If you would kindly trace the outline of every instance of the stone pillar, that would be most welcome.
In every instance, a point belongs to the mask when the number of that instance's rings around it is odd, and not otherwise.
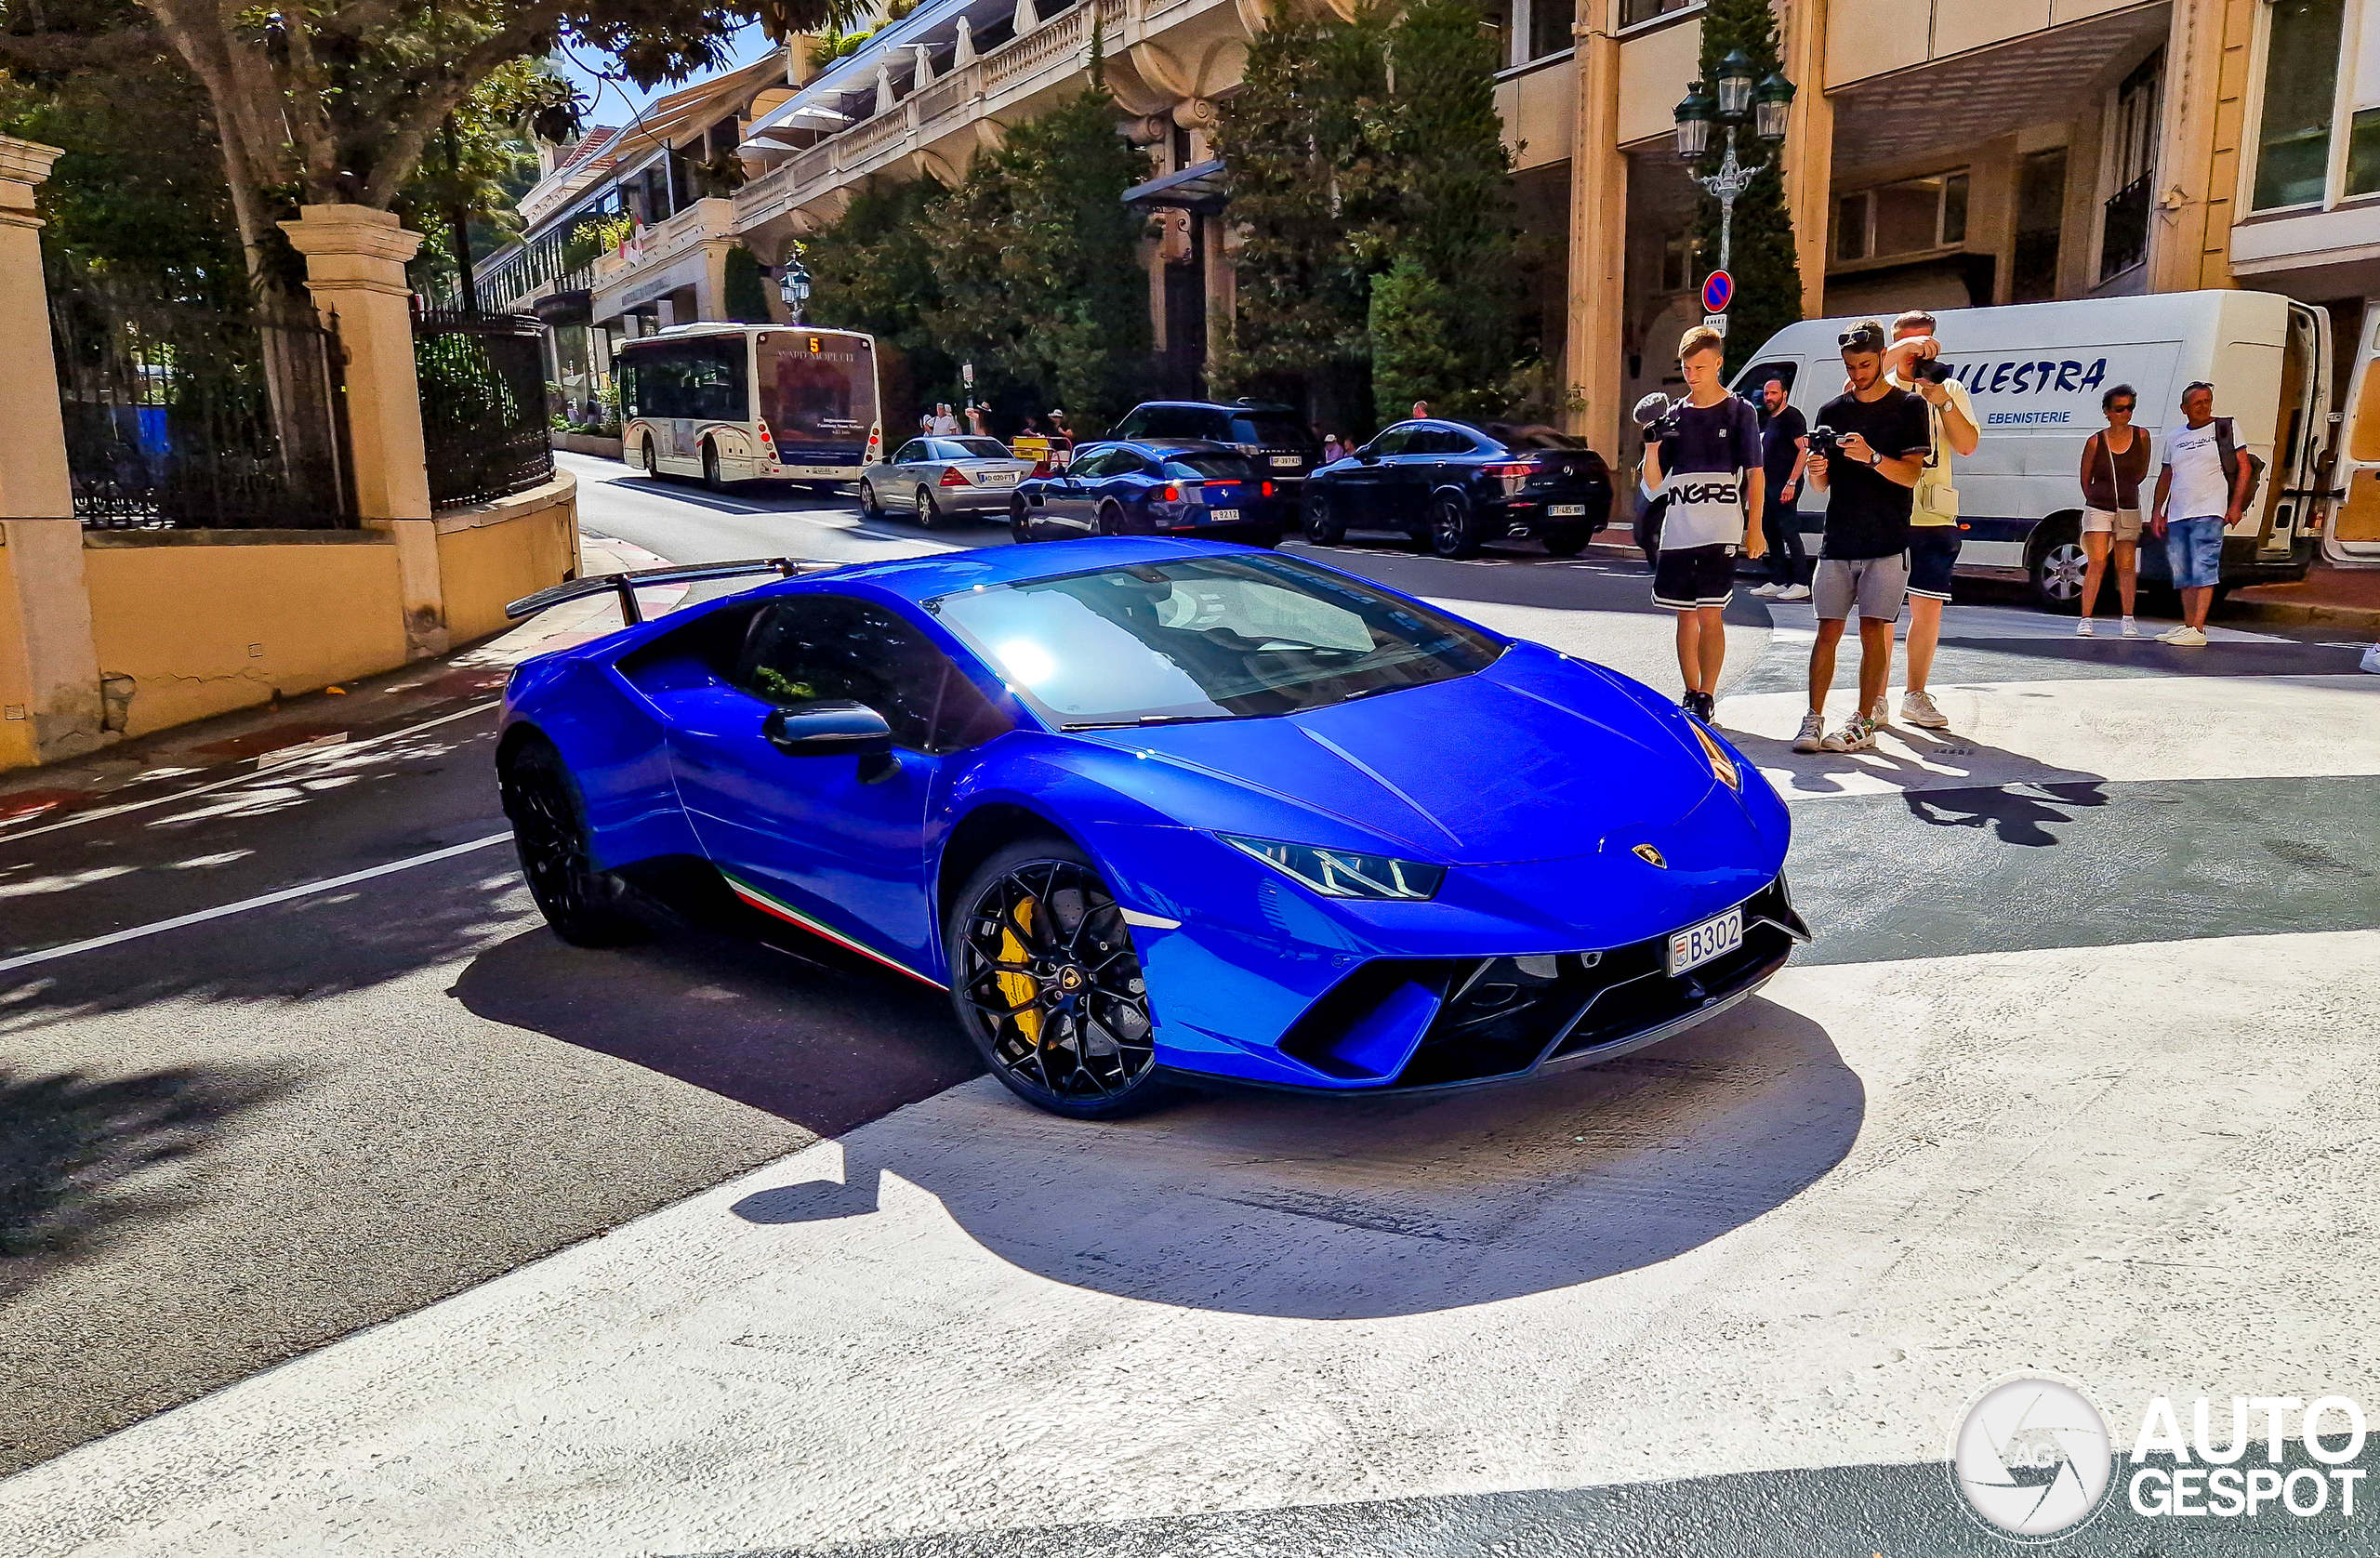
[[[0,136],[0,424],[9,429],[10,454],[0,459],[0,768],[26,766],[86,752],[105,740],[101,685],[84,568],[81,527],[74,514],[37,234],[33,191],[47,178],[60,149]]]
[[[2241,7],[2237,54],[2226,47],[2235,8],[2224,0],[2175,0],[2171,11],[2162,111],[2162,120],[2149,238],[2148,285],[2153,293],[2234,285],[2228,267],[2229,225],[2242,122],[2238,100],[2250,87],[2226,78],[2227,66],[2243,71],[2250,52],[2245,46],[2254,7]]]
[[[403,227],[395,215],[354,205],[302,205],[299,219],[279,224],[306,260],[309,290],[320,310],[337,328],[346,355],[346,400],[357,507],[365,527],[390,532],[396,542],[409,658],[443,654],[448,645],[415,363],[409,287],[403,269],[422,240]]]
[[[1620,61],[1619,41],[1606,31],[1607,7],[1594,6],[1594,20],[1575,24],[1578,92],[1570,186],[1567,307],[1569,320],[1563,382],[1586,401],[1585,409],[1569,414],[1570,429],[1608,458],[1617,458],[1621,421],[1626,212],[1628,208],[1628,166],[1618,142]]]
[[[1780,46],[1784,74],[1798,86],[1780,154],[1785,202],[1793,226],[1797,261],[1803,288],[1803,314],[1808,318],[1822,318],[1831,209],[1832,105],[1825,91],[1827,0],[1791,0],[1782,20]]]

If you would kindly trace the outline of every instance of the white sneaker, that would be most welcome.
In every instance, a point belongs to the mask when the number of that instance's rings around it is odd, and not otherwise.
[[[2360,657],[2360,669],[2364,672],[2380,674],[2380,643],[2376,643],[2366,648]],[[1805,728],[1808,728],[1806,722]]]
[[[2075,629],[2075,636],[2088,638],[2096,636],[2093,619],[2085,616],[2078,620]]]
[[[1756,597],[1772,599],[1779,594],[1783,587],[1773,583],[1769,583],[1753,588],[1749,593]]]
[[[2203,632],[2186,624],[2159,636],[2158,641],[2170,645],[2183,647],[2196,647],[2207,645],[2208,640]]]
[[[1869,749],[1874,746],[1874,724],[1867,719],[1854,715],[1840,731],[1822,739],[1821,749],[1831,752],[1846,752]]]
[[[1797,583],[1787,587],[1778,592],[1774,599],[1790,601],[1809,600],[1812,593],[1807,587]]]
[[[1821,716],[1816,711],[1805,713],[1792,748],[1795,752],[1815,753],[1824,749],[1822,739],[1823,728]]]
[[[1925,691],[1904,692],[1900,706],[1901,719],[1907,723],[1926,729],[1940,729],[1949,727],[1950,721],[1938,709]]]
[[[1890,723],[1889,694],[1881,693],[1868,712],[1868,722],[1871,730],[1886,726]]]
[[[2127,615],[2122,618],[2121,636],[2125,639],[2136,639],[2142,636],[2135,617]]]

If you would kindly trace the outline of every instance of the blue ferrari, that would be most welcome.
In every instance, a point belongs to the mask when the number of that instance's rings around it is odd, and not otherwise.
[[[1143,534],[1170,534],[1243,542],[1269,548],[1280,540],[1289,519],[1288,501],[1248,455],[1234,446],[1194,440],[1148,440],[1084,444],[1063,471],[1020,481],[1011,500],[1011,530],[1016,542]]]
[[[528,886],[555,931],[574,944],[608,944],[638,933],[643,899],[715,911],[748,933],[823,959],[856,958],[947,992],[954,1015],[995,1075],[1025,1101],[1070,1117],[1113,1117],[1197,1082],[1364,1095],[1507,1081],[1623,1054],[1698,1023],[1752,995],[1808,939],[1782,876],[1790,823],[1772,787],[1724,738],[1630,679],[1299,559],[1209,542],[1126,536],[829,567],[784,560],[588,578],[513,603],[516,616],[593,591],[617,590],[631,627],[522,664],[507,686],[497,769]],[[786,577],[650,622],[637,620],[637,585],[770,571]]]

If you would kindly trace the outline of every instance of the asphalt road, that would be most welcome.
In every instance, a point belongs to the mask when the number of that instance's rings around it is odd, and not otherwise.
[[[113,818],[0,829],[0,1471],[23,1468],[294,1357],[298,1365],[0,1486],[0,1535],[25,1551],[320,1551],[338,1527],[275,1520],[310,1501],[257,1467],[334,1479],[391,1551],[527,1551],[563,1530],[578,1551],[1769,1551],[1763,1511],[1784,1509],[1811,1543],[1870,1542],[1878,1511],[1927,1509],[1905,1437],[1830,1419],[1800,1350],[1831,1314],[1879,1348],[1956,1336],[1974,1366],[2015,1356],[2005,1335],[2151,1305],[2192,1228],[2142,1201],[2078,1233],[2138,1259],[2050,1296],[2001,1271],[1996,1215],[1921,1176],[1878,1124],[1922,1143],[1997,1121],[2013,1175],[2076,1156],[2035,1143],[2019,1087],[1983,1098],[1945,1079],[1990,1049],[2104,1126],[2125,1174],[2192,1163],[2227,1186],[2245,1172],[2197,1077],[2224,1065],[2260,1152],[2298,1098],[2292,1163],[2353,1151],[2358,1115],[2288,1090],[2317,1064],[2328,1089],[2369,1086],[2380,1036],[2350,974],[2380,920],[2380,685],[2320,634],[2225,633],[2203,653],[2071,636],[2006,600],[1958,605],[1935,679],[1960,724],[1944,738],[1901,731],[1872,757],[1799,759],[1788,751],[1808,615],[1739,596],[1719,720],[1793,798],[1795,889],[1820,938],[1765,1013],[1539,1099],[1327,1120],[1263,1101],[1212,1100],[1138,1133],[1050,1134],[979,1080],[939,1001],[909,986],[669,928],[622,952],[567,949],[538,925],[500,839],[486,715]],[[666,1356],[687,1315],[584,1310],[572,1274],[602,1269],[612,1295],[704,1277],[704,1294],[768,1293],[767,1314],[730,1314],[722,1364],[601,1374],[570,1405],[644,1460],[530,1467],[561,1525],[469,1489],[481,1463],[438,1422],[480,1422],[478,1348],[534,1371],[547,1349]],[[1512,551],[1453,564],[1385,543],[1310,554],[1673,689],[1669,627],[1633,560]],[[588,529],[686,562],[788,552],[845,561],[1007,540],[993,525],[930,534],[801,496],[705,493],[569,456]],[[959,1315],[1047,1313],[1060,1339],[1110,1327],[1167,1379],[1213,1378],[1212,1400],[1041,1361],[985,1406],[978,1341],[930,1324],[905,1337],[896,1293],[938,1292]],[[1666,1459],[1538,1423],[1554,1301],[1644,1318],[1561,1361],[1567,1381],[1608,1376],[1709,1435]],[[2296,1303],[2370,1319],[2360,1182],[2328,1175],[2270,1229],[2225,1232],[2227,1258],[2290,1260]],[[1269,1399],[1282,1413],[1202,1476],[1099,1450],[1026,1491],[1001,1449],[1091,1424],[1186,1456]],[[441,1468],[408,1525],[316,1455],[322,1433]],[[768,1455],[812,1456],[794,1498],[756,1468],[686,1483],[700,1517],[642,1472],[718,1455],[731,1428]],[[1055,1243],[997,1188],[1022,1184],[1124,1220]],[[1712,1281],[1761,1292],[1779,1269],[1813,1299],[1688,1327]],[[307,886],[276,903],[42,962],[11,959]],[[1887,1279],[1921,1226],[1955,1324]],[[2240,1377],[2241,1355],[2166,1338],[2150,1350],[2184,1380]],[[2267,1318],[2291,1383],[2327,1358],[2294,1311]],[[1214,1214],[1136,1229],[1130,1218],[1192,1185],[1217,1186]],[[1379,1329],[1389,1370],[1316,1348],[1352,1323]],[[121,1472],[198,1512],[169,1519],[124,1488],[69,1494]],[[516,1283],[541,1292],[522,1335],[490,1333]],[[1647,1221],[1646,1154],[1686,1200]],[[1491,1385],[1537,1427],[1519,1448],[1484,1393]],[[778,1387],[833,1403],[834,1431],[787,1408]],[[1644,1413],[1589,1393],[1571,1410],[1638,1425]],[[2269,1053],[2242,1063],[2242,1012],[2266,1024]],[[979,1291],[966,1274],[987,1250],[1010,1275]],[[1747,1404],[1774,1398],[1778,1426],[1752,1433]],[[2152,1044],[2182,1059],[2162,1079],[2136,1059]],[[865,1449],[836,1435],[887,1413]],[[2160,1117],[2205,1136],[2159,1143]]]

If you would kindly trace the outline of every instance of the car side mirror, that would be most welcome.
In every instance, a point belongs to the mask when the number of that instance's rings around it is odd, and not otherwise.
[[[853,700],[823,700],[772,710],[763,721],[762,733],[772,746],[789,757],[805,758],[852,756],[860,759],[861,777],[869,782],[887,776],[898,766],[891,757],[892,745],[889,725],[880,713]]]
[[[1377,454],[1367,450],[1357,452],[1355,458],[1361,463],[1368,465],[1373,465],[1379,463],[1381,456]]]

